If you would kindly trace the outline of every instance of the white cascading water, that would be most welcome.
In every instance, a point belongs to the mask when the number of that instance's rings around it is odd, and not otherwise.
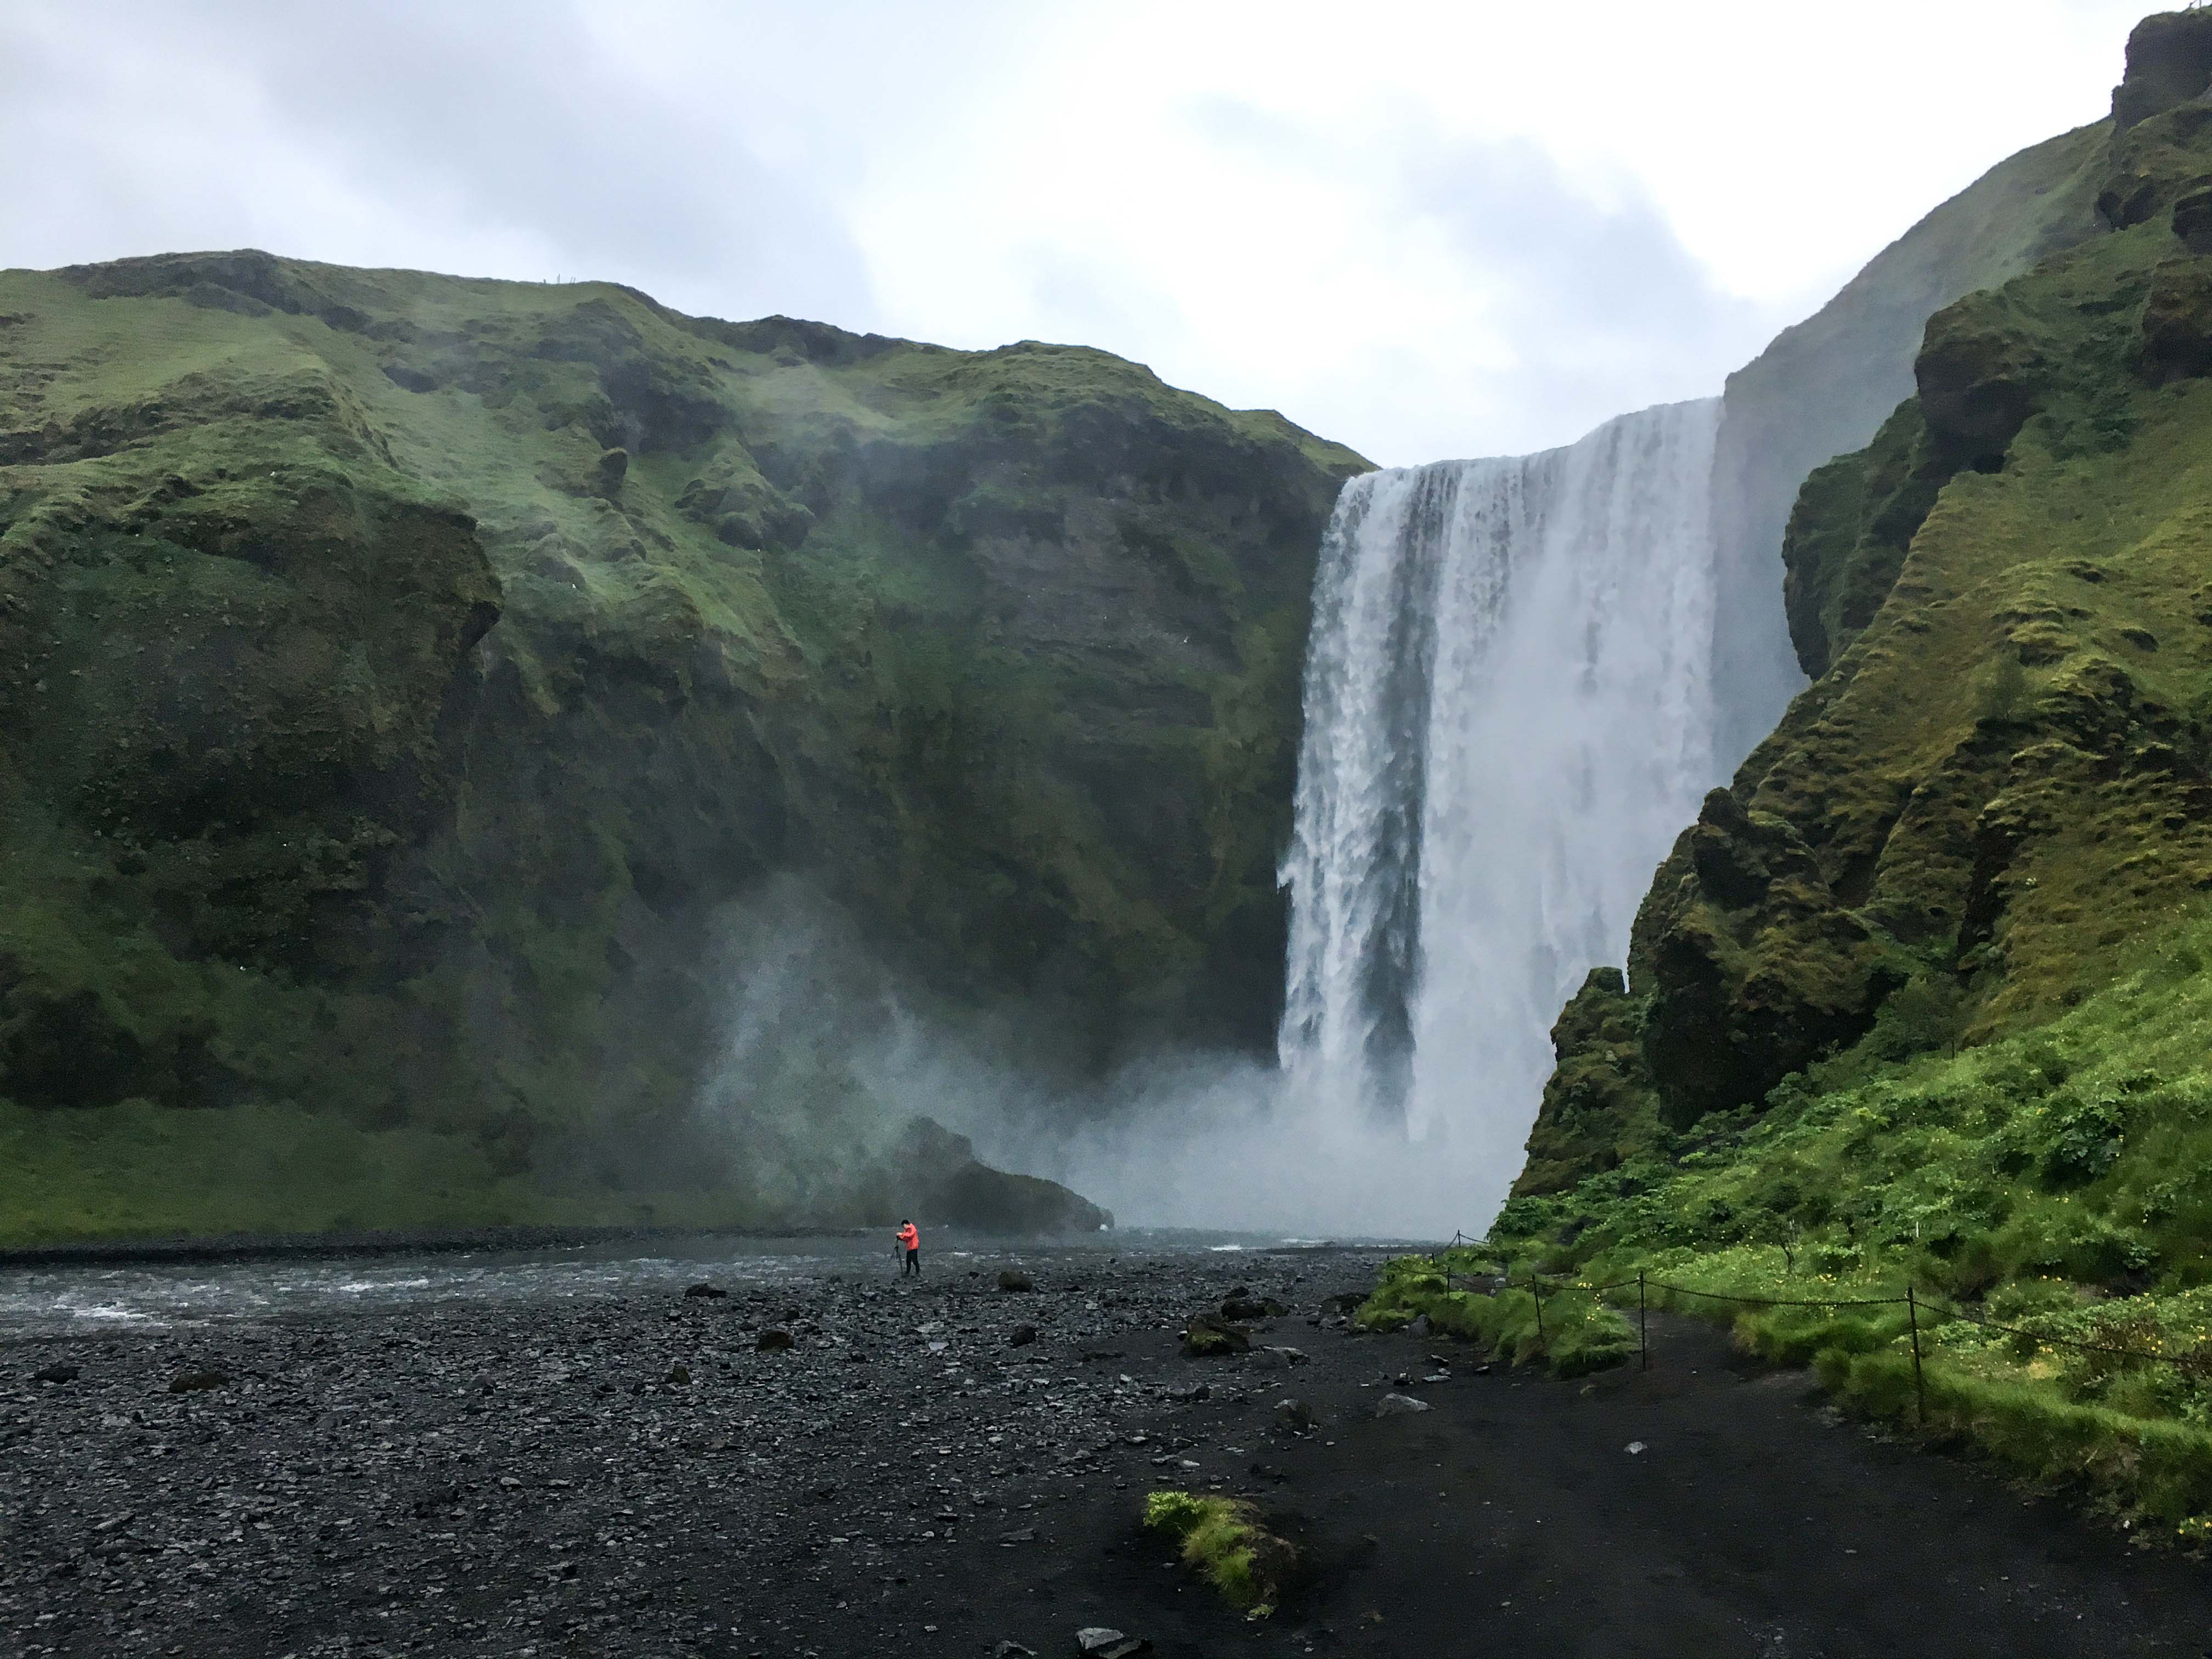
[[[1486,1225],[1515,1175],[1552,1060],[1548,1029],[1591,967],[1624,960],[1631,922],[1659,862],[1735,756],[1716,757],[1713,672],[1716,566],[1709,499],[1719,399],[1662,406],[1614,419],[1572,446],[1528,457],[1441,463],[1363,476],[1345,486],[1322,550],[1309,654],[1294,842],[1282,873],[1293,902],[1280,1060],[1305,1111],[1409,1143],[1401,1173],[1406,1226],[1455,1218]]]

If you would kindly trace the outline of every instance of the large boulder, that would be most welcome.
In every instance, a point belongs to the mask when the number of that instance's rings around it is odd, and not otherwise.
[[[997,1170],[975,1158],[972,1142],[926,1117],[916,1116],[904,1127],[888,1160],[902,1194],[902,1209],[921,1223],[987,1234],[1063,1236],[1094,1234],[1113,1225],[1112,1215],[1062,1185],[1039,1177]]]

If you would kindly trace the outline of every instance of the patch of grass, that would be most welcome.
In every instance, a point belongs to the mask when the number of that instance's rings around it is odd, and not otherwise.
[[[1498,1264],[1495,1256],[1468,1249],[1452,1249],[1432,1256],[1401,1258],[1386,1264],[1375,1291],[1354,1316],[1368,1329],[1395,1330],[1425,1315],[1436,1330],[1486,1346],[1516,1364],[1540,1364],[1562,1377],[1581,1375],[1620,1363],[1635,1346],[1634,1333],[1622,1316],[1581,1286],[1545,1285],[1540,1293],[1514,1285],[1495,1291],[1474,1288],[1466,1282],[1492,1277]]]
[[[1212,1495],[1201,1496],[1177,1490],[1157,1490],[1147,1495],[1143,1526],[1179,1542],[1182,1559],[1236,1607],[1254,1617],[1265,1617],[1273,1610],[1296,1570],[1298,1557],[1292,1545],[1267,1530],[1256,1508],[1245,1501]]]
[[[1506,1258],[1600,1282],[1633,1276],[1737,1297],[1790,1300],[1921,1298],[1930,1433],[1976,1445],[2024,1476],[2074,1486],[2100,1504],[2186,1531],[2212,1507],[2212,1070],[2203,1041],[2212,1023],[2212,915],[2200,907],[2136,947],[2119,974],[2057,1020],[1976,1047],[1887,1060],[1856,1054],[1783,1082],[1759,1112],[1728,1115],[1561,1194],[1514,1198],[1499,1215],[1490,1246]],[[1869,1413],[1913,1423],[1905,1308],[1759,1308],[1680,1297],[1679,1311],[1729,1321],[1745,1346],[1777,1363],[1815,1365],[1839,1396]],[[1476,1298],[1443,1281],[1484,1259],[1457,1253],[1395,1267],[1370,1307],[1401,1321],[1418,1308],[1441,1326],[1485,1334],[1503,1326],[1504,1298]]]

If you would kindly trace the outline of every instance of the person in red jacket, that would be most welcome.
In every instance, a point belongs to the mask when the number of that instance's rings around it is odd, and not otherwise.
[[[918,1230],[909,1218],[902,1221],[896,1234],[897,1245],[903,1252],[902,1278],[909,1274],[919,1277],[921,1273]]]

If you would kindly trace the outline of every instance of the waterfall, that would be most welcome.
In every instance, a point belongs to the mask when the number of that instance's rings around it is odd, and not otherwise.
[[[1631,923],[1656,866],[1736,756],[1715,754],[1716,562],[1709,501],[1719,399],[1654,408],[1612,421],[1572,446],[1528,457],[1442,463],[1364,475],[1345,486],[1322,549],[1307,666],[1294,840],[1282,872],[1293,903],[1279,1059],[1306,1107],[1412,1141],[1425,1188],[1448,1177],[1457,1212],[1485,1224],[1515,1175],[1552,1058],[1547,1031],[1590,967],[1624,960]]]

